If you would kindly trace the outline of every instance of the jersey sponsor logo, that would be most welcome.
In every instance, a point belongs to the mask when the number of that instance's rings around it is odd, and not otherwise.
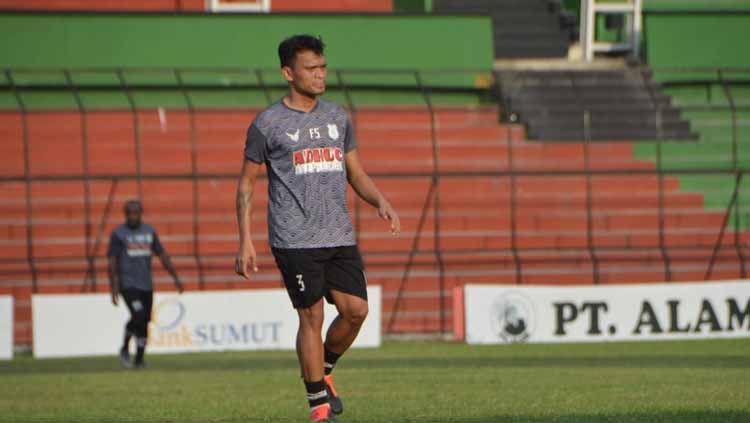
[[[130,257],[145,257],[151,255],[151,251],[148,245],[142,244],[129,244],[127,248],[127,255]]]
[[[324,147],[322,148],[315,148],[299,150],[293,153],[293,163],[295,170],[295,174],[300,175],[313,173],[332,172],[336,172],[343,171],[343,153],[340,148],[330,147]]]
[[[339,138],[339,134],[338,129],[336,124],[327,124],[329,137],[333,140],[337,140]]]
[[[299,140],[300,130],[298,129],[293,133],[286,132],[285,134],[294,142],[298,142]]]
[[[145,234],[135,234],[126,236],[126,252],[129,257],[142,257],[151,255],[151,245],[153,241],[153,236],[149,233]]]

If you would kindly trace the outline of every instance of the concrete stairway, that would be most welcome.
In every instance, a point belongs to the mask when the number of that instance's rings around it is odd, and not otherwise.
[[[522,121],[527,127],[529,139],[575,141],[584,139],[597,140],[643,140],[666,139],[695,140],[698,136],[691,131],[690,123],[683,118],[680,111],[652,80],[650,72],[637,67],[623,67],[619,69],[522,70],[518,69],[498,70],[496,74],[506,117]]]
[[[559,1],[543,0],[435,0],[434,7],[435,12],[452,13],[472,13],[490,15],[492,19],[495,55],[498,59],[543,58],[567,57],[570,35],[573,28],[574,17],[568,15],[561,7]]]

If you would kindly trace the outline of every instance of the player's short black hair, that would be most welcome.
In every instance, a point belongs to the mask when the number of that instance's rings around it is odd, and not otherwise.
[[[324,53],[325,44],[320,36],[316,37],[306,34],[302,34],[298,35],[294,35],[283,40],[278,47],[278,52],[281,68],[286,66],[293,67],[297,52],[309,50],[319,55],[323,55]]]
[[[139,211],[143,212],[143,208],[142,204],[139,200],[133,199],[127,201],[124,205],[124,212],[127,213],[130,208],[132,207],[136,207],[140,210]]]

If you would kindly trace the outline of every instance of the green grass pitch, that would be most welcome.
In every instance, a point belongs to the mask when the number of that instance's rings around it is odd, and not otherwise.
[[[339,391],[346,404],[339,422],[426,422],[485,423],[494,422],[631,422],[635,423],[750,422],[750,340],[550,345],[471,346],[439,342],[387,343],[378,350],[353,350],[341,360],[335,374]],[[121,370],[115,357],[39,360],[23,357],[0,364],[0,422],[172,422],[304,422],[308,419],[303,389],[294,352],[244,352],[149,356],[150,367],[144,371]]]

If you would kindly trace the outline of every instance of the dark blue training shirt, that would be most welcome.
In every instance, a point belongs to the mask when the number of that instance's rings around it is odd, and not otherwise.
[[[153,291],[152,270],[152,254],[162,254],[163,248],[154,228],[147,224],[142,224],[135,230],[123,223],[112,232],[107,256],[118,258],[118,271],[120,279],[120,290],[133,289],[144,291]]]

